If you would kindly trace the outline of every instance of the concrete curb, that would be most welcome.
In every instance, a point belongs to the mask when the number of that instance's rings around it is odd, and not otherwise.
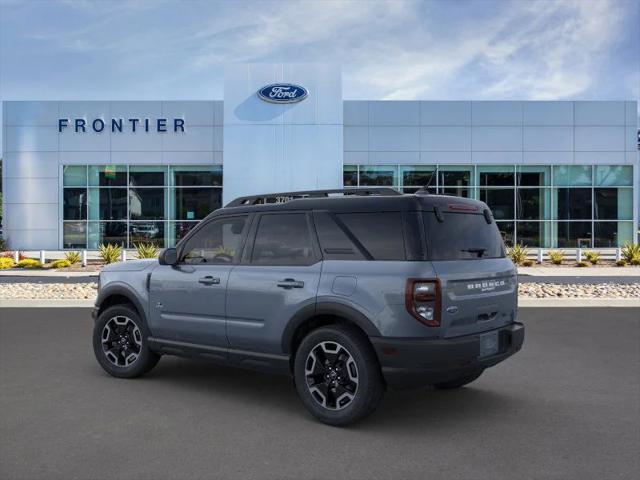
[[[57,307],[66,308],[90,308],[94,306],[95,299],[0,299],[0,308],[53,308]]]
[[[525,298],[519,297],[518,304],[520,308],[533,308],[542,307],[546,308],[553,307],[567,307],[576,308],[585,307],[583,308],[600,307],[614,308],[623,307],[640,308],[640,299],[632,298],[542,298]]]

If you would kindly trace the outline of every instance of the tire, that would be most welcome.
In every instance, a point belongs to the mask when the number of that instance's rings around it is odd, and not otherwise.
[[[446,382],[438,383],[433,385],[434,388],[443,390],[459,388],[468,384],[474,381],[480,377],[484,370],[479,371],[475,372],[461,376],[453,380]]]
[[[134,308],[128,304],[122,304],[109,307],[101,313],[95,323],[93,333],[93,348],[97,361],[106,372],[115,377],[122,378],[133,378],[147,373],[158,363],[160,356],[149,349],[148,342],[149,332],[146,325]]]
[[[364,334],[352,327],[341,325],[335,325],[328,327],[321,327],[309,333],[302,341],[296,353],[294,364],[294,376],[297,392],[302,402],[312,415],[322,422],[334,426],[345,426],[361,420],[373,412],[379,404],[384,392],[384,384],[376,355]]]

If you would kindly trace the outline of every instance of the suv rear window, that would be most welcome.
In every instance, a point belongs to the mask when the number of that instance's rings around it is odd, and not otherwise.
[[[505,256],[504,245],[495,221],[488,224],[483,214],[476,214],[452,212],[442,213],[443,222],[439,222],[433,212],[426,212],[423,217],[426,231],[429,256],[431,260],[460,260],[484,258],[501,258]]]

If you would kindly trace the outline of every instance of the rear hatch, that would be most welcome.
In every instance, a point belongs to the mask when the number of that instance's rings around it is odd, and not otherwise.
[[[489,211],[480,206],[459,205],[457,209],[455,203],[446,208],[437,208],[433,211],[424,211],[423,216],[429,257],[440,282],[442,304],[441,315],[442,336],[453,337],[488,331],[515,321],[517,306],[517,280],[516,271],[511,261],[506,256],[501,234]]]

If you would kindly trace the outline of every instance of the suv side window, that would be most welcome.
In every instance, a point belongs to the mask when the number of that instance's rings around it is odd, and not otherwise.
[[[335,221],[331,214],[327,212],[314,212],[314,221],[324,260],[364,260],[365,258],[360,249],[359,246],[355,245],[345,232]]]
[[[181,262],[187,264],[229,264],[237,262],[241,246],[243,232],[247,223],[247,215],[222,218],[210,221],[196,232],[185,244],[181,252]]]
[[[370,213],[353,213],[337,214],[336,216],[364,247],[374,260],[391,260],[402,261],[406,260],[405,244],[403,235],[402,212],[372,212]]]
[[[316,258],[309,222],[306,213],[284,213],[282,214],[264,214],[260,217],[252,252],[251,263],[258,265],[309,265],[315,262]]]

